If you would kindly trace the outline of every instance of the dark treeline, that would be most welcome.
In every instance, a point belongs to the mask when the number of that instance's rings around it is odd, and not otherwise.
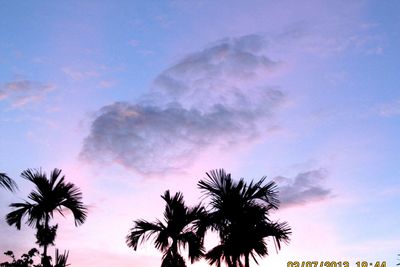
[[[192,263],[203,258],[211,265],[219,266],[224,265],[231,267],[249,267],[251,258],[257,263],[258,259],[267,256],[269,252],[267,242],[268,238],[272,238],[274,245],[278,251],[283,243],[288,243],[291,229],[287,223],[270,220],[270,211],[278,209],[279,203],[277,186],[274,181],[267,182],[265,176],[256,181],[246,182],[243,178],[237,181],[233,180],[230,174],[221,169],[208,172],[207,177],[197,182],[197,188],[202,192],[206,205],[201,203],[193,207],[188,207],[181,192],[173,194],[168,190],[161,196],[166,204],[162,219],[151,222],[141,219],[135,221],[126,238],[127,245],[136,250],[140,244],[152,237],[155,247],[162,252],[161,267],[183,267],[187,265],[182,252],[185,248],[188,252],[187,259]],[[58,224],[51,224],[55,213],[59,213],[64,216],[63,209],[68,209],[73,214],[75,225],[79,226],[85,222],[88,212],[87,206],[82,203],[82,193],[79,188],[72,183],[67,182],[59,169],[55,169],[48,175],[40,170],[29,169],[22,172],[21,177],[33,183],[34,189],[23,202],[9,204],[12,211],[6,215],[6,222],[20,230],[23,222],[36,230],[36,243],[42,250],[41,254],[35,247],[17,259],[11,250],[3,253],[11,258],[10,262],[0,263],[0,267],[67,267],[68,250],[61,254],[56,248],[54,260],[48,253],[49,246],[55,246]],[[12,192],[18,190],[17,184],[6,174],[0,172],[0,186]],[[207,251],[204,245],[205,236],[211,231],[217,233],[219,237],[219,244]],[[33,259],[40,255],[40,264],[35,264]]]

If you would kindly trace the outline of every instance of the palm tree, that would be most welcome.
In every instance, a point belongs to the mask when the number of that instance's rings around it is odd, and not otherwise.
[[[180,247],[184,248],[188,247],[188,256],[192,263],[197,260],[202,256],[204,251],[203,246],[203,239],[198,235],[196,226],[201,217],[205,216],[204,208],[199,205],[193,208],[188,208],[184,202],[182,193],[178,192],[172,198],[168,189],[161,197],[166,203],[164,214],[164,222],[157,220],[154,222],[150,222],[143,220],[136,220],[126,240],[128,246],[136,250],[139,243],[142,243],[147,240],[152,236],[155,236],[154,243],[156,248],[160,250],[163,254],[161,267],[182,267],[186,266],[185,262],[180,253]]]
[[[4,173],[0,173],[0,187],[6,188],[12,192],[14,192],[17,188],[18,190],[17,184],[9,177]]]
[[[40,170],[34,170],[28,169],[22,172],[21,176],[34,184],[36,188],[28,196],[31,202],[26,201],[22,203],[13,203],[9,206],[15,209],[6,216],[6,220],[9,225],[14,225],[20,231],[23,218],[26,216],[28,225],[37,229],[37,243],[43,247],[42,262],[44,267],[50,266],[49,259],[47,255],[47,250],[48,246],[54,244],[57,226],[50,226],[50,221],[54,216],[54,212],[58,212],[63,216],[66,209],[70,210],[73,214],[76,226],[83,224],[87,216],[87,208],[82,202],[82,192],[73,183],[65,182],[65,176],[61,174],[61,169],[54,169],[51,173],[48,179],[46,174]]]
[[[229,175],[223,169],[211,171],[207,173],[208,179],[199,181],[198,186],[204,193],[205,197],[210,197],[210,209],[206,220],[203,220],[202,230],[210,229],[218,232],[220,239],[220,243],[204,255],[210,264],[215,264],[219,267],[223,261],[230,267],[242,266],[249,267],[249,261],[250,255],[257,264],[256,256],[263,257],[269,254],[266,239],[271,236],[278,250],[281,248],[281,242],[288,243],[291,230],[286,222],[281,223],[271,221],[268,217],[270,210],[277,209],[279,204],[276,184],[272,181],[264,184],[266,177],[261,178],[258,182],[251,181],[248,185],[243,178],[237,182],[233,181],[230,174]]]

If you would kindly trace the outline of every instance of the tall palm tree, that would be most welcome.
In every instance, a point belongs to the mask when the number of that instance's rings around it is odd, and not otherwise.
[[[164,222],[157,220],[154,222],[150,222],[143,220],[136,220],[126,240],[128,246],[136,250],[139,243],[142,243],[147,240],[152,236],[155,236],[154,243],[156,248],[160,250],[163,254],[163,258],[161,267],[182,267],[186,266],[185,262],[180,253],[180,247],[184,248],[188,247],[188,256],[192,263],[200,258],[204,253],[202,238],[198,235],[196,226],[199,219],[205,216],[204,208],[199,205],[193,208],[188,208],[184,202],[182,193],[178,192],[172,198],[168,189],[167,190],[162,197],[166,203],[164,214]]]
[[[6,216],[6,220],[9,225],[15,225],[18,230],[20,230],[22,221],[25,216],[27,217],[27,224],[32,227],[37,229],[37,243],[43,247],[42,265],[46,267],[50,265],[47,253],[47,249],[49,245],[54,244],[56,233],[57,225],[53,226],[50,225],[50,220],[54,217],[54,213],[57,212],[64,216],[65,209],[70,210],[73,214],[76,226],[83,224],[87,216],[87,208],[82,202],[82,194],[79,188],[73,184],[65,181],[65,176],[61,174],[61,169],[54,169],[51,173],[48,179],[46,174],[40,170],[28,169],[22,172],[21,176],[34,184],[36,188],[28,196],[29,200],[21,203],[13,203],[9,206],[15,209]]]
[[[274,182],[269,182],[264,184],[266,177],[261,178],[258,182],[251,181],[248,185],[242,178],[237,182],[233,181],[230,174],[229,175],[222,169],[213,171],[206,173],[209,178],[199,181],[198,186],[204,193],[204,196],[210,197],[210,209],[206,220],[201,228],[204,233],[207,228],[218,232],[220,239],[220,244],[208,251],[205,256],[209,263],[221,266],[221,262],[225,262],[230,267],[242,266],[249,267],[250,255],[257,264],[256,256],[263,257],[269,254],[268,253],[266,238],[272,237],[277,249],[281,249],[281,242],[288,243],[291,230],[286,222],[281,223],[271,221],[268,217],[270,210],[277,209],[279,205],[277,187]]]
[[[17,188],[18,190],[17,184],[8,176],[4,173],[0,173],[0,187],[6,188],[12,192],[14,192]]]

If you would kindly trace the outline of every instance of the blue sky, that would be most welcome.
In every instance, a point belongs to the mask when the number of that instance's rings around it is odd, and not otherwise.
[[[67,177],[82,189],[85,201],[91,206],[88,221],[81,227],[75,229],[71,218],[57,218],[60,224],[57,247],[70,250],[70,261],[73,266],[130,266],[134,265],[159,266],[161,255],[149,244],[134,252],[125,245],[124,239],[134,219],[143,218],[151,220],[161,216],[163,203],[159,196],[167,189],[183,192],[188,204],[195,204],[201,196],[195,185],[211,169],[224,168],[238,178],[255,179],[266,175],[280,184],[282,207],[273,217],[289,222],[293,229],[292,241],[277,254],[273,251],[262,263],[271,266],[286,266],[287,260],[356,260],[387,261],[389,267],[396,264],[400,238],[398,205],[400,196],[399,170],[400,94],[399,82],[400,72],[400,3],[396,1],[309,1],[97,1],[58,3],[50,1],[4,1],[0,3],[0,170],[6,172],[20,184],[21,190],[14,195],[4,191],[0,196],[2,217],[9,211],[8,204],[23,199],[32,187],[18,176],[25,168],[62,168]],[[0,243],[2,249],[23,252],[34,245],[34,232],[26,227],[19,232],[1,221],[0,228],[5,237]],[[192,266],[207,266],[203,261]]]

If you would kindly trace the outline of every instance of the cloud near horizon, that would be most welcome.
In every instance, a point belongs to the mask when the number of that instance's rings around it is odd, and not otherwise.
[[[323,184],[327,177],[327,171],[324,169],[317,169],[304,172],[298,174],[292,179],[281,176],[274,178],[274,181],[278,184],[279,188],[281,204],[282,207],[286,207],[299,205],[303,205],[310,202],[320,201],[331,197],[331,190],[324,187]]]
[[[276,88],[265,84],[267,79],[280,69],[280,63],[274,61],[265,56],[267,44],[261,35],[249,35],[237,38],[227,38],[219,41],[199,52],[188,55],[158,75],[148,93],[135,103],[118,102],[105,106],[99,110],[91,126],[90,133],[86,138],[80,155],[85,160],[91,162],[113,162],[144,174],[157,174],[191,165],[197,156],[212,146],[223,148],[250,142],[266,130],[271,115],[285,99],[284,93]]]
[[[19,108],[31,103],[39,102],[45,97],[48,92],[52,91],[55,87],[52,85],[30,80],[17,80],[12,82],[4,83],[0,88],[0,101],[5,100],[9,100],[13,108]]]

